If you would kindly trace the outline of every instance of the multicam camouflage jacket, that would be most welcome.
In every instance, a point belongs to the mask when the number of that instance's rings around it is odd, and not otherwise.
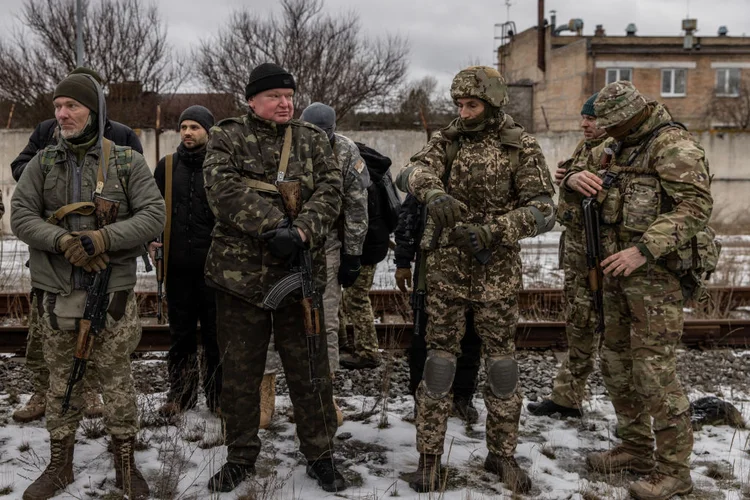
[[[710,179],[705,151],[688,132],[677,126],[668,125],[653,134],[655,129],[672,121],[672,117],[662,104],[650,103],[650,117],[623,141],[623,146],[610,165],[621,168],[614,188],[610,189],[602,203],[602,223],[617,226],[618,241],[605,244],[605,255],[636,245],[652,261],[666,256],[675,250],[689,244],[691,238],[706,227],[712,211],[713,201],[710,190]],[[602,146],[609,147],[614,146],[614,139],[608,139]],[[600,167],[590,165],[588,168],[593,170]]]
[[[286,180],[301,180],[303,207],[293,224],[305,232],[312,250],[316,284],[322,288],[327,280],[323,244],[339,213],[341,206],[341,171],[336,164],[328,139],[320,130],[309,124],[297,120],[281,125],[260,118],[251,112],[245,116],[226,119],[212,127],[204,167],[204,176],[208,202],[216,218],[212,242],[206,262],[206,279],[214,287],[242,298],[260,307],[265,294],[275,282],[289,273],[288,264],[270,254],[266,244],[259,239],[259,235],[276,227],[285,217],[281,196],[271,190],[259,188],[259,184],[272,185],[276,179],[286,127],[292,127],[292,142]],[[291,302],[296,298],[289,296],[282,306]]]
[[[368,207],[367,189],[370,184],[369,173],[364,161],[360,156],[358,147],[351,139],[336,133],[333,145],[333,151],[337,162],[342,171],[343,197],[339,227],[334,227],[326,242],[326,252],[343,247],[343,254],[358,256],[362,254],[363,247],[368,228]]]
[[[594,151],[598,151],[600,145],[605,142],[608,136],[604,135],[600,137],[583,141],[578,146],[571,157],[560,166],[566,168],[568,172],[563,180],[559,194],[557,213],[557,221],[566,228],[575,231],[581,231],[583,227],[583,216],[581,203],[584,197],[578,192],[565,187],[565,182],[572,174],[582,170],[591,168],[594,173],[598,162],[598,156],[594,156]]]
[[[460,147],[451,168],[447,191],[455,198],[469,207],[463,223],[488,224],[493,235],[493,257],[486,266],[478,265],[472,256],[463,253],[449,242],[449,230],[444,231],[439,240],[437,249],[428,256],[428,286],[450,287],[457,295],[484,301],[498,300],[515,292],[521,285],[520,251],[519,240],[540,233],[539,214],[549,222],[554,218],[553,186],[543,154],[535,138],[528,134],[507,115],[502,115],[501,121],[489,125],[482,131],[458,135]],[[427,192],[433,189],[444,189],[441,179],[445,172],[448,147],[451,141],[440,131],[433,136],[424,149],[412,157],[410,163],[397,180],[399,188],[407,190],[422,203]],[[434,230],[432,220],[428,219],[422,242],[422,248],[430,248]]]

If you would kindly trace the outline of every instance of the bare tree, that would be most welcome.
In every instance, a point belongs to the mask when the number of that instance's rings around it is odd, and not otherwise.
[[[139,91],[153,94],[173,92],[185,79],[188,69],[184,59],[166,41],[166,27],[155,5],[146,5],[140,0],[104,0],[94,3],[83,0],[83,35],[85,64],[100,73],[105,87],[134,81]],[[26,0],[20,18],[21,25],[12,34],[13,40],[0,40],[0,97],[28,108],[36,107],[63,77],[76,67],[75,52],[75,0]],[[123,112],[132,107],[123,105]]]
[[[320,101],[332,106],[341,118],[354,107],[371,105],[380,97],[392,91],[399,85],[405,75],[408,49],[405,41],[397,36],[390,36],[383,39],[368,40],[360,32],[359,18],[354,12],[335,18],[322,12],[323,0],[281,0],[282,11],[280,16],[263,19],[246,10],[235,11],[227,24],[217,35],[202,42],[194,57],[197,71],[202,82],[214,91],[233,93],[244,102],[244,89],[253,67],[265,62],[273,62],[284,67],[294,75],[297,82],[297,108],[301,109],[311,102]]]
[[[707,116],[711,121],[720,123],[722,128],[746,129],[750,128],[750,84],[743,82],[738,89],[738,95],[733,97],[721,96],[714,96],[710,104],[707,109]]]

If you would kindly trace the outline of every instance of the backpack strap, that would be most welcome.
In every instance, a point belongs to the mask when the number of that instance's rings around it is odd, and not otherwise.
[[[106,181],[110,154],[114,144],[109,140],[105,138],[102,138],[101,145],[101,151],[97,173],[97,182],[95,190],[95,195],[101,195]]]

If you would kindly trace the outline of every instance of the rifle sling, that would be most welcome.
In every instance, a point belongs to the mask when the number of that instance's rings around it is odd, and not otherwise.
[[[170,243],[172,215],[173,189],[173,172],[174,154],[166,155],[165,162],[165,194],[166,214],[167,216],[164,230],[163,247],[163,281],[166,281]]]
[[[291,150],[292,134],[292,126],[287,126],[285,133],[279,165],[277,173],[277,182],[285,179],[287,169]],[[273,184],[253,179],[245,179],[244,182],[250,187],[258,191],[274,194],[278,193],[277,187]]]

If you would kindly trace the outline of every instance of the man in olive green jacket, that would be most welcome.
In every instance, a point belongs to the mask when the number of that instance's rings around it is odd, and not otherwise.
[[[140,339],[141,330],[134,289],[136,281],[136,259],[142,252],[143,245],[161,233],[166,219],[164,202],[142,155],[126,147],[116,146],[102,137],[106,107],[101,89],[96,81],[87,75],[75,74],[67,77],[57,85],[53,98],[56,118],[60,126],[60,142],[39,152],[28,164],[18,183],[12,199],[11,228],[18,238],[29,245],[32,287],[43,291],[39,306],[43,350],[50,374],[47,396],[47,428],[50,434],[51,455],[46,471],[23,493],[24,500],[47,500],[73,481],[73,452],[76,432],[83,404],[80,384],[74,385],[69,412],[62,414],[62,402],[72,367],[77,335],[76,328],[83,314],[88,287],[97,273],[109,267],[111,272],[107,290],[109,294],[105,328],[97,338],[90,359],[95,363],[106,410],[103,423],[112,437],[117,485],[132,499],[148,498],[148,485],[134,463],[134,442],[137,429],[137,406],[129,359]],[[119,203],[115,221],[101,228],[97,222],[102,214],[94,212],[92,201],[97,195]]]

